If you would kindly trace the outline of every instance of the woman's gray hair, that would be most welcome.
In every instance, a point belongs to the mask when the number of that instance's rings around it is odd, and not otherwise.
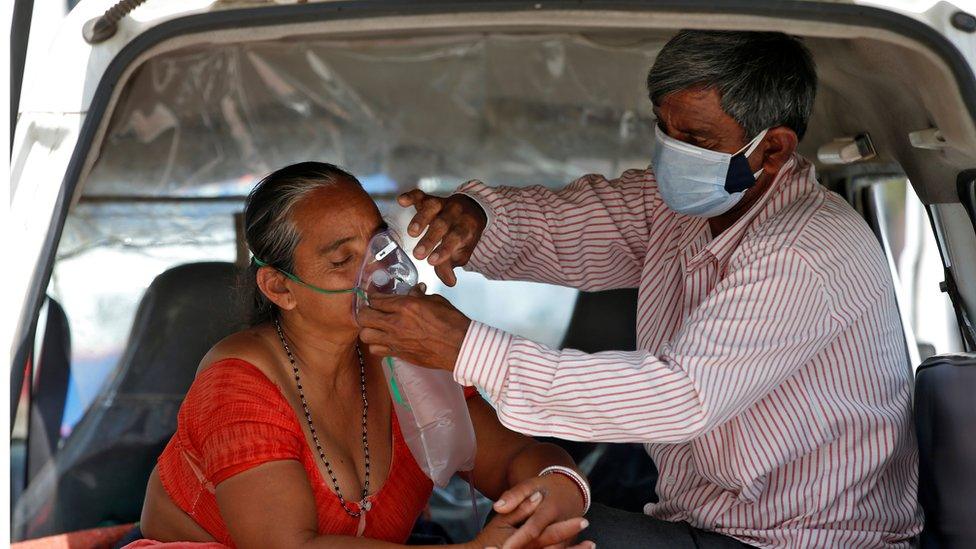
[[[663,47],[648,75],[647,85],[651,101],[658,106],[666,95],[676,91],[696,88],[715,89],[720,93],[722,109],[742,126],[749,138],[770,127],[785,126],[794,130],[801,139],[805,133],[814,102],[817,84],[816,68],[809,52],[799,39],[779,32],[755,32],[682,30]]]
[[[301,235],[291,218],[296,207],[310,192],[344,181],[359,185],[359,181],[354,176],[332,164],[317,162],[304,162],[279,169],[266,176],[252,189],[245,202],[244,215],[245,240],[254,257],[275,268],[294,273],[294,257]],[[252,303],[251,324],[255,325],[272,320],[277,308],[257,287],[256,274],[259,266],[252,260],[246,273],[247,280],[245,286]]]

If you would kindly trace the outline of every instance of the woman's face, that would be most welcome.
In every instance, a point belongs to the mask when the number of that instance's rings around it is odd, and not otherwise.
[[[385,225],[374,202],[360,186],[352,182],[342,181],[334,185],[313,191],[296,206],[292,219],[301,237],[294,256],[294,274],[309,284],[328,290],[348,289],[356,286],[358,274],[368,242],[378,232],[384,229]],[[288,280],[296,304],[293,311],[299,313],[305,321],[339,335],[343,332],[358,334],[358,327],[353,316],[354,293],[323,294]]]

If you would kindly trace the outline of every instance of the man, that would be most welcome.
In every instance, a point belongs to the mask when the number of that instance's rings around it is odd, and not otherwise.
[[[681,31],[663,48],[648,76],[648,88],[658,120],[656,151],[651,169],[628,171],[615,180],[589,174],[561,190],[494,188],[472,181],[448,198],[431,197],[415,190],[401,198],[400,204],[418,208],[408,232],[415,237],[428,229],[414,253],[428,259],[445,283],[454,284],[453,266],[467,266],[491,278],[533,280],[591,290],[638,287],[638,351],[589,354],[549,348],[468,319],[437,295],[374,299],[374,310],[361,317],[363,340],[373,348],[419,364],[453,371],[458,383],[479,385],[492,397],[503,424],[527,434],[590,441],[643,442],[659,469],[658,502],[645,507],[646,517],[596,507],[591,513],[590,539],[610,547],[660,543],[664,546],[854,547],[906,546],[921,527],[916,501],[917,459],[911,424],[911,376],[890,276],[882,253],[871,231],[843,200],[818,185],[812,164],[795,152],[808,123],[817,84],[811,55],[798,40],[779,33]]]

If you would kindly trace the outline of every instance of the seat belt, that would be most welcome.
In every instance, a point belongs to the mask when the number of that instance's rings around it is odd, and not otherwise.
[[[966,348],[971,351],[976,350],[976,328],[962,304],[962,298],[955,283],[954,276],[949,268],[944,268],[944,281],[939,284],[940,290],[948,295],[953,306],[957,321]]]

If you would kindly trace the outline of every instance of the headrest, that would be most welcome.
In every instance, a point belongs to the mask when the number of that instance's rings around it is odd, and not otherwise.
[[[156,393],[161,394],[183,394],[188,390],[199,362],[212,346],[221,339],[246,326],[246,311],[238,280],[238,271],[232,263],[218,262],[202,262],[177,266],[159,275],[148,288],[137,311],[126,349],[120,360],[114,385],[115,395]]]

